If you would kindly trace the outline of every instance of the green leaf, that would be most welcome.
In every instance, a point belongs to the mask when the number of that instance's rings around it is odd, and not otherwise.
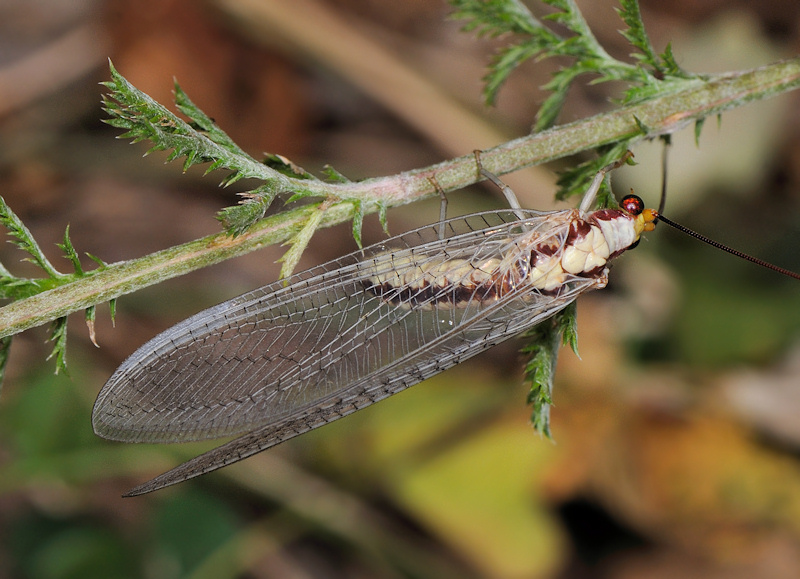
[[[65,257],[71,261],[75,273],[79,276],[85,275],[78,255],[69,237],[69,225],[67,225],[64,235],[63,242],[56,245],[64,251]]]
[[[312,212],[303,227],[286,243],[291,246],[279,260],[282,264],[280,273],[280,277],[284,279],[290,276],[294,270],[308,244],[319,226],[329,203],[320,203]]]
[[[595,52],[600,55],[606,53],[599,45],[577,6],[573,0],[542,0],[547,4],[559,10],[544,17],[546,20],[559,23],[567,28],[577,36],[562,42],[560,47],[555,45],[552,49],[577,55]]]
[[[653,49],[648,36],[645,30],[639,7],[638,0],[620,0],[621,7],[616,9],[623,21],[627,26],[626,30],[621,31],[621,34],[640,52],[634,56],[657,71],[663,71],[660,60]]]
[[[559,345],[557,329],[557,324],[552,317],[523,334],[523,338],[527,340],[527,345],[520,351],[529,358],[524,371],[525,379],[529,385],[529,391],[525,401],[532,407],[531,420],[533,427],[542,435],[551,438],[550,423],[550,407],[552,403],[552,390]]]
[[[572,302],[556,316],[557,330],[562,338],[562,345],[569,346],[576,356],[579,356],[578,347],[577,322],[577,306],[576,302]]]
[[[362,230],[365,213],[363,201],[358,200],[352,200],[353,207],[352,234],[354,239],[360,250],[362,247]]]
[[[217,214],[217,218],[223,225],[226,231],[234,237],[242,234],[257,221],[263,218],[278,192],[271,184],[266,184],[254,190],[241,194],[243,200],[237,205],[224,208]]]
[[[567,92],[576,76],[577,72],[571,70],[563,70],[553,76],[553,79],[542,88],[552,92],[543,102],[537,113],[534,127],[537,132],[545,130],[553,126],[556,122],[567,96]]]
[[[304,179],[315,179],[317,178],[282,155],[273,154],[268,154],[263,161],[266,166],[284,175],[295,178]]]
[[[541,131],[555,124],[570,87],[578,76],[588,74],[597,76],[592,82],[624,81],[628,86],[622,92],[623,102],[629,103],[659,96],[665,92],[677,90],[699,77],[680,70],[668,45],[662,56],[656,55],[647,36],[636,0],[624,0],[618,12],[627,28],[621,32],[635,50],[633,55],[637,63],[632,64],[612,58],[597,40],[573,0],[542,0],[556,11],[536,19],[525,6],[515,0],[453,0],[454,17],[467,21],[463,29],[485,36],[509,36],[509,43],[496,53],[484,78],[484,98],[488,105],[496,101],[499,89],[517,67],[526,60],[568,56],[572,63],[559,69],[543,88],[551,93],[544,101],[537,115],[535,130]],[[563,26],[569,34],[565,35],[550,28],[552,24]]]
[[[6,203],[4,199],[0,196],[0,223],[8,229],[8,233],[12,236],[12,242],[31,256],[30,260],[42,269],[52,278],[60,278],[64,275],[57,271],[45,256],[40,247],[33,237],[30,231]]]
[[[517,0],[451,0],[450,4],[455,8],[452,18],[467,21],[463,28],[466,31],[474,31],[480,36],[496,37],[505,34],[515,34],[534,35],[543,27],[540,21],[536,19],[524,4]]]
[[[51,325],[50,334],[50,341],[53,342],[53,348],[47,359],[55,358],[56,363],[55,372],[57,374],[61,371],[67,372],[66,356],[67,338],[67,316],[55,320]]]
[[[574,301],[563,310],[524,333],[522,338],[529,341],[520,351],[529,358],[525,369],[525,378],[530,387],[527,397],[527,403],[532,406],[531,422],[537,432],[551,439],[550,422],[550,407],[552,403],[552,393],[559,348],[562,344],[569,345],[577,355],[577,309]]]
[[[211,163],[205,173],[218,169],[227,169],[231,173],[222,180],[222,186],[228,186],[246,177],[261,180],[264,184],[249,193],[250,196],[259,196],[257,206],[238,211],[233,209],[223,212],[222,222],[229,221],[228,229],[234,234],[241,233],[262,215],[279,190],[292,191],[296,189],[294,182],[281,173],[254,159],[237,146],[209,117],[194,104],[177,84],[175,88],[177,106],[192,122],[186,122],[128,82],[110,63],[112,80],[103,84],[111,90],[111,95],[104,95],[104,108],[111,118],[105,121],[110,125],[127,130],[119,138],[128,138],[135,142],[147,140],[154,144],[148,153],[161,150],[169,151],[168,162],[184,156],[183,171],[197,164]],[[260,215],[255,219],[251,219],[251,215]]]
[[[556,196],[561,201],[575,195],[583,195],[594,177],[601,169],[622,158],[629,148],[630,140],[624,140],[597,150],[598,155],[584,162],[561,173],[558,180],[559,191]],[[608,176],[598,193],[597,206],[602,207],[616,206],[616,202],[607,184]]]
[[[20,278],[5,275],[0,277],[0,298],[17,300],[32,296],[44,291],[47,287],[44,280]]]
[[[295,202],[299,200],[310,196],[314,196],[314,193],[310,191],[301,189],[296,191],[290,196],[286,199],[285,204],[287,205]]]
[[[485,86],[483,95],[485,104],[490,106],[495,104],[499,90],[514,70],[522,63],[534,57],[542,51],[541,43],[534,38],[529,41],[513,44],[499,51],[493,61],[488,73],[484,77]]]
[[[335,183],[349,183],[352,181],[349,179],[330,165],[326,164],[322,170],[323,174],[328,182]]]
[[[235,155],[254,160],[244,151],[223,131],[218,126],[215,122],[193,103],[179,85],[176,79],[174,86],[176,107],[193,122],[195,130],[202,131],[208,139],[224,148]]]
[[[98,270],[101,270],[107,267],[108,267],[108,265],[105,261],[98,257],[90,253],[86,252],[85,255],[90,259],[99,265]]]
[[[697,76],[682,69],[677,62],[672,51],[671,43],[668,43],[664,51],[661,55],[662,67],[663,72],[666,74],[688,78],[693,78]]]
[[[379,221],[384,232],[387,236],[390,235],[388,227],[387,210],[386,204],[381,201],[377,201],[378,209]]]
[[[701,118],[696,121],[694,125],[694,132],[695,144],[699,147],[701,133],[705,122],[705,118]]]
[[[522,63],[537,56],[549,45],[557,42],[561,39],[542,24],[538,19],[533,16],[526,6],[517,0],[450,0],[455,9],[451,17],[465,21],[464,31],[474,31],[480,36],[496,37],[503,35],[513,35],[519,38],[498,52],[485,77],[484,99],[487,105],[494,104],[499,90],[510,74]]]

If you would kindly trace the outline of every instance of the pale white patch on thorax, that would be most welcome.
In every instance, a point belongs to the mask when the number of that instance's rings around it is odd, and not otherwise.
[[[639,235],[635,228],[635,218],[627,216],[621,215],[613,219],[607,220],[598,220],[598,224],[607,243],[611,254],[627,249],[638,239]]]
[[[561,248],[550,255],[540,253],[532,261],[528,281],[535,287],[545,291],[552,291],[565,283],[570,276],[593,275],[600,275],[608,259],[632,245],[639,238],[635,226],[635,219],[621,214],[614,216],[605,213],[595,214],[594,218],[584,219],[574,215],[571,227],[572,232]]]

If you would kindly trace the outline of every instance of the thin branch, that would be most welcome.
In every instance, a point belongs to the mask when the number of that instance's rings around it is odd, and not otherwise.
[[[797,88],[800,84],[800,57],[749,71],[717,77],[708,82],[699,80],[679,92],[511,141],[485,151],[480,158],[484,167],[495,174],[502,174],[622,140],[634,141],[676,131],[708,116]],[[283,242],[306,223],[319,204],[313,204],[264,219],[237,238],[221,233],[168,249],[134,260],[109,265],[61,286],[0,308],[0,338],[49,322],[81,309],[268,245]],[[371,179],[358,183],[329,183],[303,180],[302,186],[325,198],[361,200],[364,213],[375,213],[381,204],[397,206],[438,195],[429,178],[435,175],[437,183],[446,191],[462,188],[481,180],[471,153],[436,165],[393,176]],[[350,201],[334,204],[325,212],[320,225],[325,227],[353,219],[354,204]]]

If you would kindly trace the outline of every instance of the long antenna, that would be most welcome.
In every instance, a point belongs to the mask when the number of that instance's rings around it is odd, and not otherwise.
[[[792,271],[775,265],[732,248],[709,238],[667,218],[660,213],[658,213],[657,219],[689,235],[714,247],[751,262],[789,277],[797,279],[800,279],[800,274],[796,273]]]
[[[668,225],[716,248],[786,276],[796,279],[800,279],[800,274],[784,268],[775,265],[732,248],[709,238],[667,218],[663,214],[666,201],[667,181],[667,163],[668,151],[670,144],[669,135],[664,140],[664,146],[662,152],[662,185],[661,198],[658,211],[653,221],[654,224],[660,220]]]

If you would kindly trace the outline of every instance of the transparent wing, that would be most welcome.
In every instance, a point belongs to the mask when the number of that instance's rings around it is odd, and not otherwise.
[[[558,293],[513,290],[500,297],[489,295],[484,287],[465,297],[460,277],[465,270],[495,266],[515,250],[520,259],[529,259],[515,244],[520,235],[563,238],[567,232],[560,212],[545,214],[526,210],[524,220],[505,210],[447,220],[445,239],[438,239],[439,224],[415,230],[217,305],[182,322],[149,341],[120,366],[100,392],[93,411],[93,425],[99,436],[131,442],[171,442],[213,438],[251,431],[262,443],[273,437],[271,445],[380,400],[455,365],[555,313],[595,284],[592,280],[574,278]],[[452,274],[439,275],[452,283],[432,291],[428,283],[433,263],[439,272],[450,264],[459,264]],[[375,280],[392,280],[390,291],[375,292]]]

